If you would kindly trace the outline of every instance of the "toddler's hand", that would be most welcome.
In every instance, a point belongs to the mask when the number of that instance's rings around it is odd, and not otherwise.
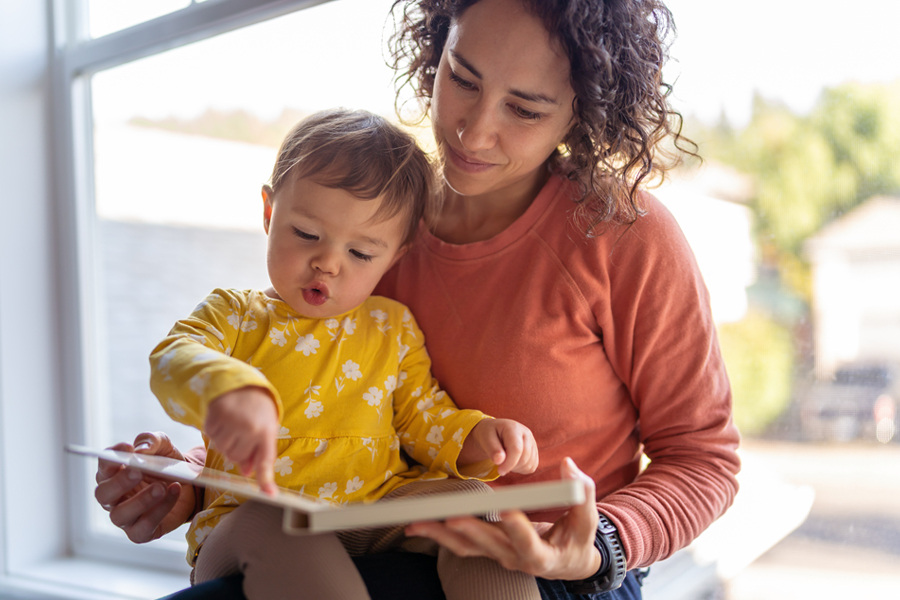
[[[484,419],[475,426],[467,437],[459,456],[458,463],[462,465],[469,464],[482,460],[489,459],[496,465],[501,476],[511,472],[526,474],[534,472],[538,465],[539,460],[537,447],[532,432],[522,424],[509,419]]]
[[[205,423],[205,431],[211,442],[227,459],[237,464],[245,476],[254,472],[262,490],[273,496],[277,490],[274,481],[274,462],[276,458],[276,440],[279,424],[275,402],[269,393],[262,387],[248,386],[221,395],[212,401],[209,407]]]

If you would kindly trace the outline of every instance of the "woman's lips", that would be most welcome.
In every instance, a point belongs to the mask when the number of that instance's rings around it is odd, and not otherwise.
[[[314,283],[308,287],[303,289],[302,293],[304,301],[308,304],[314,306],[320,306],[327,301],[329,292],[327,287],[324,284]]]
[[[448,145],[446,145],[446,158],[452,163],[455,168],[467,173],[481,173],[495,166],[494,164],[482,162],[476,160],[468,159]]]

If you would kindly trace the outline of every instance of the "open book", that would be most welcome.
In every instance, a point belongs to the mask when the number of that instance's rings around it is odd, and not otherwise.
[[[217,489],[284,508],[284,528],[286,532],[297,534],[391,525],[466,515],[482,515],[512,509],[527,511],[571,506],[584,502],[584,488],[578,481],[566,480],[504,486],[489,494],[476,494],[458,492],[378,502],[336,505],[280,486],[274,496],[263,493],[254,479],[212,469],[171,458],[105,449],[100,450],[69,444],[65,449],[72,453],[93,457],[135,468],[162,479]]]

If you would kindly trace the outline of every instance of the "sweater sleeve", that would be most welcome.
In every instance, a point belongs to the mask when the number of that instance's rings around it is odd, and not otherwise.
[[[151,353],[151,389],[170,417],[179,422],[202,430],[210,402],[224,393],[247,386],[258,386],[267,389],[275,400],[280,418],[282,411],[281,401],[276,390],[261,372],[254,367],[232,356],[247,309],[246,299],[237,291],[216,289],[200,304],[188,318],[178,321],[167,335]]]
[[[399,435],[401,443],[408,454],[431,471],[442,471],[462,479],[476,478],[485,481],[496,479],[499,475],[496,466],[489,460],[458,468],[457,461],[465,439],[477,423],[488,417],[479,411],[459,409],[441,388],[431,372],[431,361],[424,343],[424,336],[408,309],[404,311],[397,339],[400,356],[400,384],[394,392],[394,413],[393,424]]]
[[[731,505],[738,487],[735,477],[741,466],[736,451],[740,436],[732,421],[730,385],[721,355],[707,291],[692,252],[672,215],[652,197],[646,197],[647,214],[630,226],[608,232],[610,238],[602,247],[599,285],[608,287],[608,302],[595,302],[594,309],[609,360],[629,392],[638,414],[638,430],[649,465],[633,482],[599,500],[597,508],[617,525],[630,568],[642,567],[665,558],[692,541]]]

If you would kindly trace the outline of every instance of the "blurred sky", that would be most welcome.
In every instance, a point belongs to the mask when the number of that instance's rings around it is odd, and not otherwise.
[[[172,115],[189,119],[210,107],[225,110],[242,108],[265,118],[274,118],[286,107],[308,110],[337,105],[365,107],[390,115],[394,104],[390,76],[380,51],[390,0],[338,0],[96,75],[94,86],[95,117],[99,120],[124,121],[136,114],[156,119]],[[723,111],[732,123],[740,126],[749,119],[754,89],[768,98],[781,100],[800,113],[810,108],[823,87],[847,81],[888,81],[900,78],[900,48],[896,43],[900,12],[900,0],[856,0],[851,3],[817,0],[756,0],[752,2],[699,0],[668,0],[679,31],[671,51],[673,59],[666,70],[668,80],[675,80],[674,104],[683,112],[714,122]],[[97,34],[154,15],[140,12],[140,6],[176,7],[186,0],[91,0],[91,29]]]

